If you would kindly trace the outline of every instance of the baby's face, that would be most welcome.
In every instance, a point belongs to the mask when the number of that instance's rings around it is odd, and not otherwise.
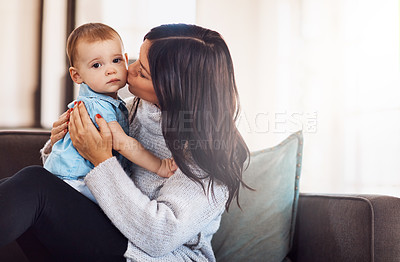
[[[96,92],[116,97],[116,92],[126,84],[127,72],[127,55],[123,53],[123,47],[121,41],[116,38],[110,40],[91,42],[83,41],[78,43],[77,62],[76,68],[83,82],[87,84],[90,88]]]

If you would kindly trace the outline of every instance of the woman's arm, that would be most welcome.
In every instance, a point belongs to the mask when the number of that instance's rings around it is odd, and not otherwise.
[[[120,125],[116,122],[110,122],[109,125],[112,133],[113,143],[113,149],[115,150],[134,163],[145,168],[150,171],[156,173],[159,168],[160,168],[161,164],[161,160],[153,155],[148,151],[135,139],[127,135],[123,130]]]
[[[216,183],[214,189],[215,199],[211,195],[211,191],[207,196],[201,186],[187,177],[178,169],[174,175],[165,182],[156,199],[150,199],[139,190],[134,183],[127,175],[114,157],[102,163],[91,171],[85,178],[85,182],[105,213],[121,232],[136,246],[151,256],[157,257],[166,255],[184,244],[196,236],[214,220],[218,219],[224,210],[228,194],[226,187]],[[204,181],[204,185],[207,189],[208,183]]]

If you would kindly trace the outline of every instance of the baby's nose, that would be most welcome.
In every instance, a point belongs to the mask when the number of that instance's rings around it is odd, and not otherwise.
[[[111,66],[109,66],[106,70],[106,75],[115,74],[116,72],[116,71],[115,67]]]

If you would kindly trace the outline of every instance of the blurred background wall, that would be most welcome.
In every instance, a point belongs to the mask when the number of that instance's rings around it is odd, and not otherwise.
[[[87,22],[101,22],[111,25],[121,34],[130,59],[136,59],[144,34],[153,27],[165,23],[194,23],[221,32],[232,53],[241,101],[242,111],[237,125],[252,151],[275,145],[294,131],[303,130],[305,141],[301,186],[302,192],[363,193],[382,193],[400,196],[400,167],[396,164],[399,159],[400,135],[399,41],[400,29],[399,0],[176,0],[18,0],[10,1],[0,0],[1,42],[1,69],[0,128],[37,127],[50,128],[52,124],[65,109],[66,103],[76,95],[78,88],[72,86],[68,75],[65,51],[66,36],[73,28]]]
[[[34,123],[34,99],[35,91],[38,86],[38,62],[39,56],[38,52],[39,44],[38,40],[40,20],[40,7],[39,0],[25,1],[8,1],[0,0],[0,20],[3,26],[0,29],[1,40],[0,43],[0,57],[2,58],[0,64],[1,91],[0,100],[0,126],[32,126]]]

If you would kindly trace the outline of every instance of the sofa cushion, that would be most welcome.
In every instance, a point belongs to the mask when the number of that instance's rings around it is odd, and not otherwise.
[[[43,147],[44,143],[50,138],[50,132],[42,130],[0,130],[0,151],[0,179],[6,177],[10,177],[24,167],[31,165],[41,165],[42,163],[39,150]]]
[[[299,182],[301,167],[303,138],[301,131],[293,134],[275,147],[251,153],[249,166],[243,175],[243,180],[256,191],[241,189],[239,198],[242,211],[236,204],[232,204],[228,212],[223,214],[220,228],[214,237],[212,242],[217,261],[267,261],[271,262],[284,260],[291,248],[294,231],[299,189]]]

